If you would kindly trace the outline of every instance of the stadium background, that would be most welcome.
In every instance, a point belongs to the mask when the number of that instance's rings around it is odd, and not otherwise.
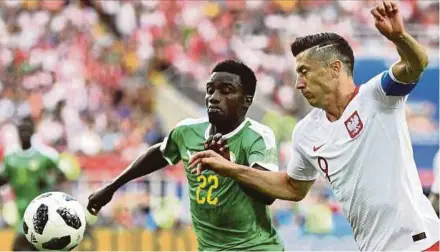
[[[52,146],[62,153],[62,167],[73,179],[61,185],[60,189],[73,195],[85,205],[89,194],[118,173],[149,146],[158,142],[181,118],[205,116],[203,105],[204,83],[213,65],[220,60],[231,58],[243,61],[256,71],[258,80],[257,95],[249,116],[272,127],[279,142],[281,168],[286,169],[291,131],[310,108],[294,87],[293,59],[289,51],[289,44],[296,36],[325,31],[334,31],[344,36],[354,48],[356,56],[355,82],[362,83],[387,68],[397,57],[395,50],[375,29],[368,10],[376,1],[265,1],[259,0],[187,1],[68,1],[6,0],[0,2],[0,154],[17,144],[15,121],[22,116],[32,115],[39,125],[35,140]],[[103,209],[97,222],[91,226],[79,250],[196,250],[196,242],[191,227],[185,178],[181,165],[176,165],[131,183],[121,189],[110,204]],[[432,160],[438,148],[439,88],[439,1],[400,0],[400,7],[409,32],[428,48],[431,64],[408,101],[407,114],[417,166],[426,194],[432,182]],[[298,204],[278,200],[271,206],[273,218],[288,250],[357,250],[350,228],[325,181],[319,180],[307,198]],[[13,235],[10,225],[16,220],[12,192],[5,186],[0,189],[0,250],[9,250]]]

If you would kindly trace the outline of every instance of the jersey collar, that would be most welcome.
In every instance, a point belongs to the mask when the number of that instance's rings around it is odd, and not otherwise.
[[[249,118],[246,118],[238,127],[229,133],[223,136],[224,138],[228,139],[234,136],[241,131],[249,120]],[[209,138],[209,134],[212,126],[210,123],[205,131],[205,140]]]
[[[17,152],[17,155],[24,157],[29,157],[35,154],[36,150],[34,146],[32,146],[28,149],[24,150],[20,147],[19,150],[21,150]]]

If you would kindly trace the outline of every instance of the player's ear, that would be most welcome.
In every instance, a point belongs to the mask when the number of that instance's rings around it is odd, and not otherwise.
[[[243,105],[245,108],[249,108],[252,103],[253,99],[253,96],[251,95],[245,95],[244,100],[245,98],[244,105]]]
[[[339,60],[335,60],[329,64],[331,71],[332,77],[335,79],[339,78],[341,71],[343,71],[343,66],[341,61]]]

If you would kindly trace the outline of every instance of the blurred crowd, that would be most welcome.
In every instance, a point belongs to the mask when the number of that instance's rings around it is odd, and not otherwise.
[[[257,74],[259,93],[285,113],[300,118],[309,109],[301,96],[296,93],[292,85],[296,77],[292,69],[292,58],[289,51],[289,44],[296,36],[325,31],[336,31],[345,37],[359,54],[383,55],[394,50],[386,50],[391,46],[376,32],[369,10],[376,1],[320,0],[316,1],[296,0],[289,1],[279,0],[166,1],[152,0],[89,1],[49,0],[0,0],[0,146],[4,149],[17,143],[15,123],[17,118],[32,115],[38,125],[35,140],[55,147],[61,151],[91,156],[103,153],[115,153],[126,162],[131,161],[151,145],[161,141],[166,131],[163,126],[161,116],[155,110],[155,89],[176,76],[183,76],[185,81],[171,84],[204,90],[205,80],[214,64],[223,59],[232,58],[238,59],[249,65]],[[399,4],[409,32],[430,49],[439,50],[439,1],[402,0]],[[305,228],[318,225],[307,222],[307,214],[313,216],[313,212],[339,212],[338,208],[331,203],[331,198],[322,191],[312,198],[314,211],[308,211],[298,215],[293,222]],[[319,221],[322,230],[329,230],[331,220]],[[288,124],[293,128],[295,122],[287,118]],[[290,133],[279,138],[290,139]],[[285,218],[280,213],[278,223]],[[283,128],[280,132],[292,132]]]

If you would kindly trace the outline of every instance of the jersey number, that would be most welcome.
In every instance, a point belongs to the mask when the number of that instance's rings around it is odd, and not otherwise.
[[[215,205],[219,202],[217,197],[212,198],[212,191],[218,188],[219,183],[218,182],[218,177],[214,175],[209,175],[207,178],[205,175],[201,175],[197,177],[197,182],[201,183],[198,186],[196,190],[196,199],[198,204],[205,204],[205,202],[209,204],[210,205]],[[209,183],[209,188],[206,197],[202,197],[201,194],[201,190],[206,188]]]
[[[318,164],[320,168],[325,174],[325,175],[329,182],[331,182],[329,175],[328,166],[328,162],[325,158],[321,157],[318,157]]]

